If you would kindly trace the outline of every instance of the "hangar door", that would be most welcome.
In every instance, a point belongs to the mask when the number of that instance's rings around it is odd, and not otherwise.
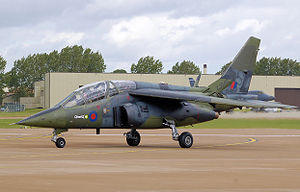
[[[280,102],[284,104],[293,105],[300,107],[300,88],[275,88],[275,100],[276,102]]]

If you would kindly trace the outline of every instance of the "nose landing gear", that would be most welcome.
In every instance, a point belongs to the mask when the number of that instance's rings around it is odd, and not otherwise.
[[[53,133],[51,140],[52,141],[55,143],[57,148],[64,148],[66,144],[66,142],[64,138],[60,137],[57,136],[60,134],[60,133],[68,131],[68,129],[55,129],[54,128]]]
[[[65,139],[61,137],[57,138],[57,139],[55,143],[57,148],[64,148],[64,147],[66,143]]]

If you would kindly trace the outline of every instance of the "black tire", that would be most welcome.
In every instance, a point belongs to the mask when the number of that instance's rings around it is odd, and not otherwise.
[[[126,139],[128,145],[131,146],[138,146],[140,142],[141,139],[140,136],[139,132],[135,131],[134,131],[131,136],[127,136]]]
[[[183,148],[190,148],[193,144],[193,138],[191,133],[187,132],[183,132],[179,137],[179,145]]]
[[[65,139],[60,137],[58,138],[57,139],[55,143],[57,148],[64,148],[64,147],[66,143]]]

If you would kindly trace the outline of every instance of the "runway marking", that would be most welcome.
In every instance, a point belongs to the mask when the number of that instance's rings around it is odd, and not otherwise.
[[[247,144],[256,142],[259,141],[255,138],[251,137],[247,139],[249,140],[245,142],[240,142],[227,144],[215,145],[208,146],[198,147],[193,147],[196,148],[201,148],[210,147],[208,148],[217,147],[232,146]]]
[[[90,155],[103,155],[116,154],[120,154],[144,152],[154,152],[161,151],[180,150],[182,151],[186,149],[183,149],[179,147],[177,148],[170,148],[150,149],[144,149],[138,148],[135,150],[116,151],[110,152],[94,152],[80,153],[74,152],[76,153],[60,153],[60,151],[57,153],[45,154],[41,154],[23,155],[25,156],[19,155],[20,156],[16,155],[7,157],[7,156],[4,158],[10,158],[17,159],[29,157],[33,158],[44,157],[52,157],[71,156]],[[244,142],[231,143],[218,145],[214,145],[197,147],[193,147],[190,149],[198,149],[207,148],[220,147],[233,146],[247,144],[257,142],[258,140],[252,137],[246,139],[248,140]],[[26,137],[26,139],[39,138],[47,138],[52,136],[47,135],[49,136]]]

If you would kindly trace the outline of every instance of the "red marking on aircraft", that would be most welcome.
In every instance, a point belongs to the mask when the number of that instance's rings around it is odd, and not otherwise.
[[[236,87],[236,82],[235,81],[233,82],[232,83],[230,88],[233,89]]]
[[[96,117],[95,113],[93,113],[92,112],[91,117],[92,120],[96,119]]]

